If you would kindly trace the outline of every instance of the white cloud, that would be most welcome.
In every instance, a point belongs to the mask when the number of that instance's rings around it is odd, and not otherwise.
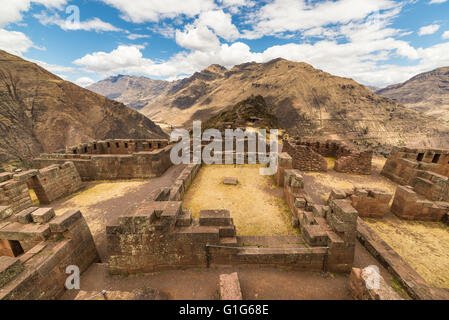
[[[434,24],[432,25],[424,26],[420,28],[418,33],[420,36],[425,35],[430,35],[435,33],[439,30],[440,26],[436,24]]]
[[[195,27],[191,25],[186,28],[184,32],[177,30],[176,33],[176,42],[181,46],[188,49],[203,51],[208,51],[216,49],[221,44],[216,36],[209,28],[205,26],[201,26]]]
[[[201,13],[197,19],[194,24],[198,26],[206,26],[212,29],[215,33],[217,35],[227,40],[232,40],[237,39],[240,35],[238,30],[236,26],[232,22],[232,16],[229,14],[223,12],[223,10],[214,10]]]
[[[35,3],[43,5],[48,8],[54,8],[61,9],[63,5],[67,3],[67,0],[11,0],[0,0],[0,27],[5,26],[10,23],[22,21],[22,13],[28,11],[30,7],[31,3]]]
[[[91,72],[97,72],[101,74],[108,74],[119,73],[126,70],[137,72],[141,66],[150,65],[154,63],[149,59],[145,59],[140,51],[141,46],[130,46],[120,45],[118,48],[108,53],[104,52],[97,52],[86,55],[83,57],[74,61],[73,63],[82,67]]]
[[[158,25],[151,28],[147,28],[148,30],[161,34],[163,37],[168,38],[174,38],[176,34],[176,29],[172,26],[166,24],[162,24],[161,26]]]
[[[24,33],[15,31],[9,31],[4,29],[0,29],[0,49],[4,50],[10,53],[21,56],[25,52],[30,48],[34,47],[33,43]]]
[[[90,20],[80,22],[70,21],[66,19],[62,19],[57,13],[49,17],[46,12],[42,12],[39,14],[35,14],[34,17],[38,19],[41,24],[46,25],[57,25],[62,29],[66,31],[70,30],[72,31],[76,30],[91,31],[101,32],[106,31],[110,31],[115,32],[122,30],[114,26],[109,23],[103,21],[98,18],[94,18]]]
[[[73,82],[79,86],[84,87],[86,87],[96,82],[92,79],[88,77],[82,77],[77,79]]]
[[[135,40],[144,38],[148,38],[150,37],[149,35],[135,34],[131,33],[126,37],[131,40]]]
[[[248,23],[252,24],[252,28],[244,32],[248,38],[258,38],[264,35],[273,35],[286,32],[303,31],[313,28],[322,27],[331,24],[344,24],[356,21],[360,21],[383,10],[390,10],[400,7],[402,5],[390,0],[351,0],[329,1],[321,2],[314,4],[311,2],[303,0],[275,0],[262,7],[256,12],[249,14],[248,19]]]
[[[101,0],[104,2],[116,8],[122,12],[122,17],[123,19],[137,23],[149,22],[150,21],[156,22],[164,18],[174,18],[180,15],[184,15],[192,17],[204,11],[213,10],[216,6],[213,0],[162,0],[135,0],[131,1],[127,0]]]
[[[442,35],[442,39],[449,39],[449,31],[445,31]]]
[[[448,0],[432,0],[428,3],[431,4],[437,4],[446,2]]]

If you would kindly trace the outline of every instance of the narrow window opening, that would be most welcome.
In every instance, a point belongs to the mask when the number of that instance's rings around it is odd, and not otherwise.
[[[424,157],[424,153],[419,153],[417,157],[417,161],[422,161]]]
[[[441,154],[435,154],[432,160],[432,163],[438,163],[440,159]]]

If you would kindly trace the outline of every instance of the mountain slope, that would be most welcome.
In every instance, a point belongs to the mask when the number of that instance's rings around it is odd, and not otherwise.
[[[72,145],[94,139],[117,138],[153,138],[166,137],[161,129],[146,117],[120,103],[113,101],[61,79],[35,64],[0,50],[0,161],[15,159],[28,160],[42,152],[50,152],[63,148],[67,145]]]
[[[262,95],[278,121],[279,126],[286,129],[292,134],[308,137],[322,137],[344,140],[383,151],[385,145],[402,145],[442,147],[449,147],[449,130],[447,125],[403,106],[390,99],[379,96],[365,87],[350,79],[338,77],[314,68],[310,64],[293,62],[282,59],[276,59],[266,63],[247,63],[236,66],[229,70],[219,65],[213,65],[181,81],[169,83],[168,89],[139,111],[159,122],[166,122],[176,126],[191,127],[193,119],[207,120],[214,116],[230,109],[236,104],[252,95]]]
[[[116,76],[113,76],[93,84],[85,88],[109,98],[121,102],[134,109],[140,109],[151,102],[160,95],[170,89],[173,83],[161,80],[154,80],[144,77],[120,75]]]
[[[241,127],[248,125],[266,128],[278,128],[278,120],[273,114],[271,109],[267,105],[263,97],[259,95],[260,96],[252,96],[238,103],[229,110],[222,112],[206,121],[202,126],[203,129],[216,128],[223,128],[226,122],[233,122],[236,126]]]
[[[379,95],[393,99],[404,105],[427,115],[435,116],[449,122],[449,67],[443,67],[432,71],[420,74],[403,83],[389,86],[375,92]]]

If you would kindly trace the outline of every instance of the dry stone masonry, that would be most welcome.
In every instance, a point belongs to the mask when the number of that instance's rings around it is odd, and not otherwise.
[[[74,147],[67,148],[67,150],[52,154],[43,154],[38,158],[33,160],[33,164],[35,168],[42,168],[52,164],[61,164],[67,161],[73,162],[83,181],[121,179],[144,178],[149,178],[162,175],[172,164],[170,158],[170,152],[172,147],[167,140],[106,140],[84,144]]]
[[[400,184],[395,193],[391,211],[398,216],[402,218],[413,220],[448,221],[449,209],[449,150],[437,149],[414,149],[403,147],[395,147],[392,151],[382,171],[383,175]]]
[[[350,148],[340,141],[326,140],[328,141],[320,141],[302,140],[298,138],[290,138],[283,141],[283,151],[289,154],[292,158],[292,164],[293,168],[303,171],[314,171],[325,172],[329,168],[325,157],[332,157],[336,159],[334,170],[338,172],[347,173],[369,175],[371,174],[372,151],[366,151],[358,152]]]

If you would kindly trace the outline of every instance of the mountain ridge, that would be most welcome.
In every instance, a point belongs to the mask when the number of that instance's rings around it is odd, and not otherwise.
[[[159,122],[166,122],[176,126],[190,127],[193,119],[205,121],[230,108],[250,96],[263,96],[279,121],[279,125],[288,130],[291,134],[309,137],[325,137],[336,139],[349,140],[375,148],[385,145],[449,146],[448,127],[444,124],[401,105],[389,98],[381,97],[362,85],[349,78],[338,77],[318,69],[304,62],[294,62],[279,58],[265,63],[247,62],[228,69],[221,66],[213,65],[184,79],[172,84],[169,90],[165,91],[140,110],[144,114]]]
[[[43,152],[53,152],[68,145],[73,145],[95,139],[116,138],[161,138],[166,136],[159,126],[155,125],[150,119],[118,102],[106,98],[62,79],[34,63],[28,61],[0,50],[0,161],[15,159],[27,161]]]
[[[427,115],[439,118],[449,123],[449,67],[442,67],[416,75],[405,82],[392,85],[376,91],[376,93],[382,96],[393,99],[398,102],[410,108],[423,113]]]

